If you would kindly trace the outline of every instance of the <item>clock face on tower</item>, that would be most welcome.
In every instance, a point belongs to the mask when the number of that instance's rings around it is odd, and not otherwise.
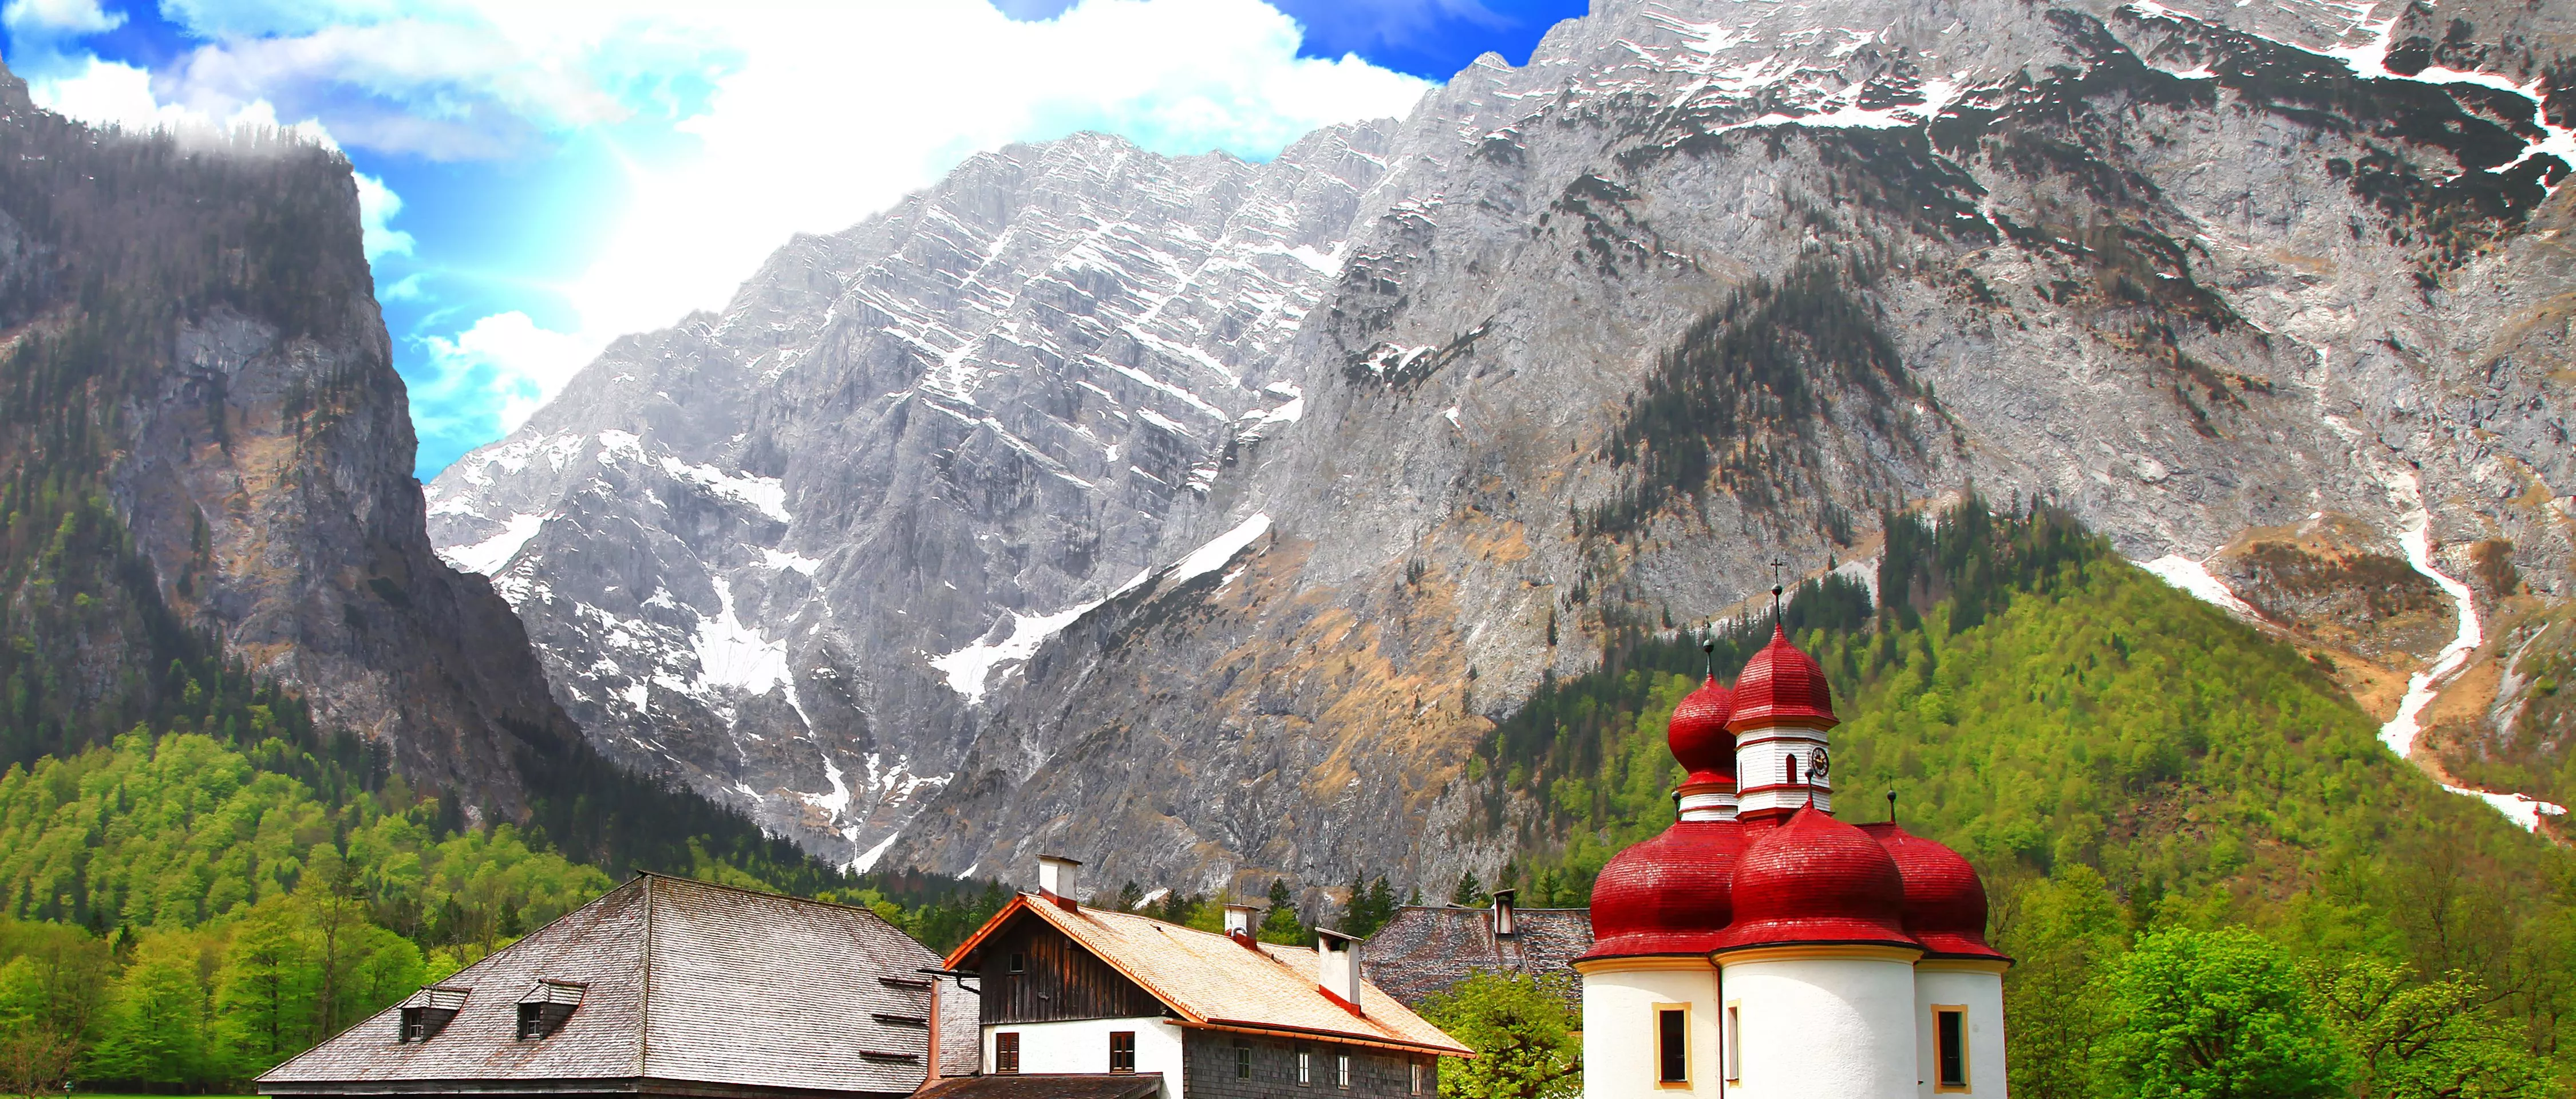
[[[1828,778],[1830,774],[1830,760],[1828,750],[1820,747],[1813,752],[1809,764],[1810,779],[1819,780]]]

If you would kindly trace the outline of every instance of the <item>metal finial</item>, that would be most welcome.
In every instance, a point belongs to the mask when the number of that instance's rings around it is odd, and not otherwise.
[[[1887,791],[1885,796],[1888,803],[1888,823],[1893,824],[1897,823],[1897,813],[1898,791],[1892,788]]]
[[[1714,643],[1713,639],[1704,639],[1702,647],[1705,659],[1706,673],[1709,678],[1713,679],[1713,661]]]
[[[1774,602],[1774,614],[1775,626],[1780,623],[1782,615],[1782,598],[1784,589],[1781,578],[1783,569],[1789,564],[1784,559],[1775,559],[1770,563],[1774,576],[1774,583],[1771,589]]]

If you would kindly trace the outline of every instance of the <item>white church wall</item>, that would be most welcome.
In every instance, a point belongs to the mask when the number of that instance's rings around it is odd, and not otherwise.
[[[1823,782],[1812,780],[1812,755],[1827,746],[1827,734],[1813,729],[1784,726],[1745,731],[1738,739],[1737,762],[1740,813],[1748,813],[1778,808],[1796,808],[1811,804],[1830,813],[1832,807],[1830,776]],[[1787,759],[1798,759],[1798,779],[1795,787],[1780,788],[1787,778]]]
[[[1921,1083],[1917,1093],[1924,1099],[1942,1095],[1971,1095],[1984,1099],[2003,1099],[2007,1094],[2001,963],[1927,959],[1917,965],[1915,977],[1918,1062]],[[1965,1007],[1969,1085],[1965,1091],[1937,1088],[1937,1033],[1933,1012],[1937,1006]]]
[[[1742,960],[1724,959],[1723,998],[1739,1008],[1741,1077],[1728,1087],[1728,1099],[1887,1099],[1918,1094],[1915,975],[1911,954],[1891,949],[1829,947]]]
[[[1587,1099],[1635,1099],[1646,1096],[1706,1096],[1713,1099],[1719,1095],[1719,1006],[1715,997],[1717,970],[1702,957],[1621,960],[1582,966],[1584,1092]],[[1672,1004],[1687,1004],[1687,1086],[1658,1083],[1657,1007]]]

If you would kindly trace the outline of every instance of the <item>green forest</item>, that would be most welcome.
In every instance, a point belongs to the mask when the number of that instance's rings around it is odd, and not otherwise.
[[[208,534],[200,523],[195,558],[158,569],[117,516],[110,476],[132,412],[172,369],[180,321],[220,307],[263,318],[289,336],[363,324],[367,277],[347,162],[336,153],[255,128],[194,145],[170,135],[103,135],[42,112],[12,109],[0,127],[0,213],[24,229],[42,263],[0,285],[0,467],[0,1091],[58,1090],[67,1075],[93,1085],[199,1091],[235,1088],[277,1061],[598,894],[631,869],[649,869],[881,905],[927,940],[956,939],[1000,898],[917,877],[861,883],[698,795],[626,773],[560,729],[514,729],[526,811],[515,817],[408,787],[379,743],[317,724],[302,699],[251,672],[184,608],[207,577]],[[330,433],[359,403],[402,400],[393,371],[350,368],[290,395],[287,412],[303,435]],[[220,444],[220,408],[205,421]]]
[[[1782,618],[1833,681],[1842,726],[1832,731],[1838,816],[1862,822],[1897,812],[1909,830],[1950,843],[1977,863],[1994,899],[1992,939],[2021,962],[2008,978],[2015,1094],[2035,1099],[2104,1095],[2564,1096],[2576,1058],[2576,858],[2396,759],[2376,740],[2376,724],[2307,659],[2134,567],[2060,511],[2015,505],[1996,515],[1975,499],[1937,517],[1891,516],[1876,608],[1859,585],[1836,578],[1804,585]],[[1681,777],[1663,742],[1670,710],[1712,664],[1725,679],[1770,632],[1768,616],[1703,632],[1621,638],[1599,671],[1550,683],[1487,739],[1473,774],[1488,790],[1483,828],[1513,832],[1524,904],[1581,905],[1602,862],[1671,820],[1670,790]],[[2138,1026],[2192,1017],[2192,1004],[2150,1003],[2148,966],[2205,975],[2247,1005],[2271,994],[2317,1028],[2327,1064],[2302,1085],[2145,1084]]]

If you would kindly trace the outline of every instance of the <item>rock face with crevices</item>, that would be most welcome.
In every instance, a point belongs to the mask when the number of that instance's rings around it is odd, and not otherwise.
[[[2576,100],[2553,85],[2573,41],[2566,10],[2482,2],[2375,17],[2340,5],[1604,2],[1550,34],[1523,68],[1483,58],[1398,121],[1319,133],[1270,164],[1158,159],[1091,136],[974,159],[943,184],[846,233],[793,242],[719,314],[620,344],[518,434],[457,464],[432,487],[433,528],[450,559],[496,575],[589,736],[629,761],[729,795],[837,857],[1020,877],[1041,848],[1096,861],[1092,878],[1202,890],[1279,875],[1336,884],[1362,866],[1429,883],[1500,865],[1524,797],[1466,769],[1476,741],[1547,675],[1588,668],[1611,629],[1707,620],[1769,585],[1772,559],[1808,573],[1868,552],[1880,513],[1972,487],[1994,500],[2051,496],[2141,560],[2180,555],[2286,617],[2358,614],[2368,659],[2411,672],[2432,633],[2372,624],[2446,613],[2417,586],[2371,601],[2400,533],[2428,524],[2442,569],[2505,576],[2543,604],[2570,594],[2570,196]],[[2329,524],[2353,552],[2324,567],[2294,554],[2301,524]]]

